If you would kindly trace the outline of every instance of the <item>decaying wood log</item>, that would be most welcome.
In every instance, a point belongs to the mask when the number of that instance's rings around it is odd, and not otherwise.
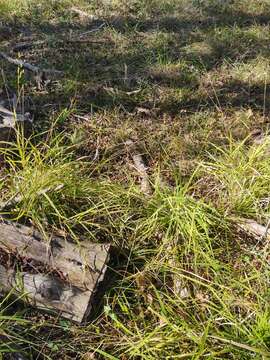
[[[2,219],[0,223],[0,289],[5,292],[13,291],[17,296],[25,294],[25,298],[30,304],[39,308],[57,311],[62,316],[80,323],[88,316],[91,310],[95,294],[99,283],[103,280],[107,266],[109,256],[110,244],[95,244],[83,241],[78,245],[61,238],[53,237],[50,242],[44,240],[41,235],[29,227],[9,222]]]
[[[19,114],[14,111],[15,112],[12,112],[0,105],[0,141],[8,141],[13,137],[16,132],[16,130],[19,126],[23,126],[23,128],[26,134],[31,128],[32,122],[32,120],[29,113],[24,114]]]

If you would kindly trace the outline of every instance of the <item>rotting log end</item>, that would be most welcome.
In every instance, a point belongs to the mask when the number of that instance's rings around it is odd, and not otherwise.
[[[43,310],[52,310],[64,317],[79,323],[86,319],[92,310],[92,306],[98,286],[103,279],[106,272],[109,259],[110,249],[110,244],[95,244],[84,241],[77,245],[60,238],[53,238],[51,243],[46,243],[41,236],[36,236],[31,228],[2,220],[0,224],[0,261],[0,291],[5,292],[12,292],[31,305]],[[57,251],[54,249],[57,242]]]

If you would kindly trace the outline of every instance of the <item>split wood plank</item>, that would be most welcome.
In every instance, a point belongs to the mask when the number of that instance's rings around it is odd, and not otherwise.
[[[29,227],[2,220],[0,223],[0,253],[5,254],[5,258],[11,257],[16,259],[14,267],[14,261],[8,261],[0,264],[0,287],[4,292],[13,291],[17,295],[25,295],[28,302],[32,305],[42,309],[46,309],[55,310],[65,317],[80,323],[89,315],[98,285],[103,279],[106,271],[109,258],[110,244],[98,244],[82,241],[78,244],[73,243],[58,237],[53,237],[50,242],[46,242],[41,235]]]

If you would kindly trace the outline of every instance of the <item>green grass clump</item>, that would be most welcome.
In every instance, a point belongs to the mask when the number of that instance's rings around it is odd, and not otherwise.
[[[25,140],[21,134],[17,133],[17,141],[1,148],[0,152],[8,166],[4,172],[4,180],[5,188],[2,199],[5,204],[14,203],[11,210],[1,210],[15,220],[30,219],[32,223],[44,232],[50,228],[57,228],[73,235],[84,233],[94,238],[98,236],[102,239],[105,235],[111,237],[113,228],[117,228],[115,223],[124,222],[130,210],[129,205],[132,200],[131,190],[128,192],[125,188],[113,183],[108,180],[96,177],[102,167],[102,161],[97,164],[86,156],[79,158],[74,156],[77,145],[71,143],[72,136],[68,137],[61,133],[57,135],[48,133],[47,139],[38,142],[33,139]],[[136,203],[136,190],[133,195]]]
[[[196,267],[197,258],[206,255],[207,258],[212,252],[212,247],[214,240],[211,236],[211,232],[214,226],[218,223],[222,224],[222,219],[216,211],[202,201],[194,199],[190,194],[189,184],[182,184],[177,186],[173,189],[157,187],[145,210],[144,219],[140,219],[139,230],[139,234],[145,239],[157,237],[157,246],[159,249],[159,254],[165,253],[170,246],[173,252],[174,246],[180,254],[192,257],[192,262]],[[169,251],[168,256],[163,258],[168,260],[171,255]]]
[[[226,213],[240,216],[268,218],[269,210],[269,205],[267,201],[269,192],[270,168],[268,159],[269,147],[269,141],[267,138],[261,145],[253,145],[249,147],[246,140],[240,143],[231,142],[228,148],[224,149],[218,148],[219,156],[212,156],[212,161],[207,167],[207,173],[213,175],[217,182],[216,192],[219,199],[219,204]]]

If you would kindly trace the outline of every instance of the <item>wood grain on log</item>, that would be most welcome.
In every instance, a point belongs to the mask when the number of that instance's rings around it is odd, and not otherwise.
[[[29,227],[4,221],[0,222],[0,252],[16,258],[15,266],[11,264],[5,263],[0,264],[0,288],[6,292],[12,290],[18,295],[26,294],[26,299],[33,305],[43,309],[48,309],[60,311],[62,316],[80,322],[87,317],[91,309],[92,301],[99,283],[103,278],[106,270],[110,246],[107,244],[95,244],[87,242],[80,242],[80,244],[75,244],[67,241],[61,238],[53,237],[50,242],[46,242],[39,234]]]

